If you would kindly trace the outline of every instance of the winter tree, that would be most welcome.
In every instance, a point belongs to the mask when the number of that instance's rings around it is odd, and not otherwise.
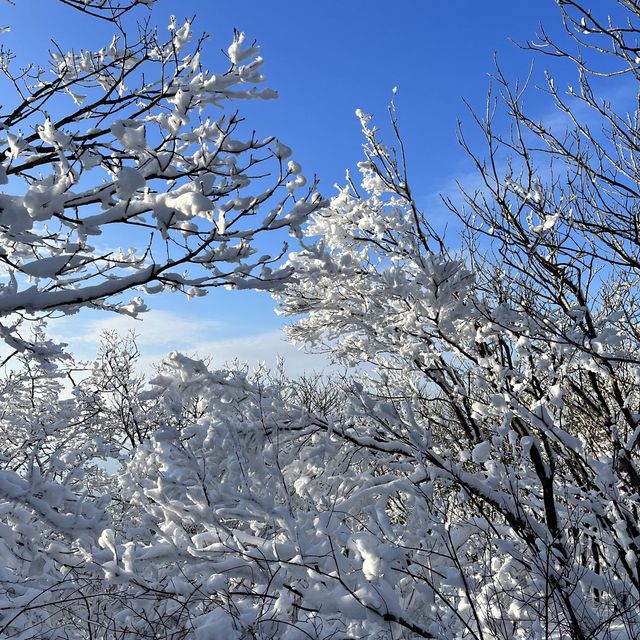
[[[199,296],[215,286],[273,288],[288,274],[277,264],[279,256],[257,255],[256,239],[262,234],[285,228],[295,233],[312,208],[313,187],[300,194],[306,182],[288,147],[271,137],[260,137],[245,126],[236,105],[239,100],[275,98],[275,91],[264,87],[259,48],[237,32],[227,52],[226,68],[216,73],[209,71],[203,53],[205,38],[194,35],[191,20],[179,24],[173,17],[165,37],[140,16],[140,23],[130,24],[137,5],[150,6],[154,3],[138,0],[129,3],[64,0],[67,4],[114,25],[113,39],[94,51],[51,50],[48,68],[20,63],[6,50],[3,55],[2,158],[0,179],[5,186],[0,196],[1,244],[0,333],[13,352],[36,349],[27,332],[33,321],[54,313],[71,314],[86,306],[136,316],[147,308],[142,296],[166,290]]]
[[[5,47],[0,60],[3,88],[0,183],[0,336],[9,349],[2,357],[12,365],[1,386],[3,440],[0,476],[1,541],[0,636],[16,638],[121,636],[129,627],[111,627],[106,611],[111,602],[97,597],[114,588],[90,558],[100,536],[123,512],[113,480],[96,461],[108,458],[120,461],[145,438],[158,415],[139,395],[140,383],[130,366],[136,354],[132,345],[105,344],[103,355],[80,387],[74,361],[44,335],[40,320],[89,307],[136,316],[147,309],[142,296],[167,290],[197,297],[218,286],[277,289],[291,272],[279,264],[279,256],[258,254],[262,234],[294,233],[319,202],[285,145],[273,137],[262,137],[244,125],[237,102],[275,98],[275,92],[265,87],[258,46],[236,33],[216,74],[207,69],[205,37],[194,35],[191,21],[180,23],[172,18],[165,35],[153,28],[145,13],[154,1],[60,0],[93,20],[104,20],[112,26],[113,38],[95,51],[51,49],[47,67],[17,60]],[[59,401],[64,376],[73,384],[73,397]],[[74,605],[96,602],[96,610],[80,612]]]
[[[559,130],[528,115],[521,104],[522,93],[498,72],[497,83],[512,126],[506,135],[494,128],[495,103],[490,99],[486,118],[477,120],[488,146],[481,154],[466,146],[481,176],[482,188],[465,194],[466,206],[448,205],[464,224],[467,252],[450,252],[415,204],[407,178],[402,140],[396,140],[397,155],[382,143],[368,116],[359,113],[366,140],[361,192],[349,186],[315,217],[308,236],[322,238],[291,258],[297,277],[282,299],[285,312],[306,315],[292,329],[293,338],[329,349],[336,358],[368,365],[368,379],[356,388],[362,407],[349,421],[331,427],[331,435],[370,453],[381,482],[374,492],[363,482],[365,516],[346,509],[352,539],[364,535],[369,542],[355,553],[362,562],[361,573],[335,568],[335,579],[347,583],[363,617],[372,600],[377,614],[404,612],[406,637],[513,638],[633,638],[639,635],[640,577],[637,497],[640,486],[638,447],[640,431],[638,300],[638,113],[617,109],[606,96],[623,78],[637,102],[639,12],[636,3],[623,2],[588,8],[579,2],[562,2],[561,9],[569,43],[557,43],[544,35],[529,47],[575,64],[578,75],[574,86],[562,90],[549,75],[547,88],[568,128]],[[357,490],[335,496],[334,513],[354,503]]]
[[[486,118],[476,118],[488,148],[476,151],[461,138],[478,169],[482,186],[447,204],[462,223],[464,242],[447,243],[413,199],[394,107],[390,110],[395,150],[384,143],[370,116],[358,112],[365,140],[360,186],[353,181],[315,212],[282,273],[289,275],[276,294],[282,311],[296,319],[290,336],[354,367],[352,374],[335,381],[294,381],[262,371],[218,370],[180,354],[170,354],[148,385],[135,374],[136,345],[107,340],[91,375],[75,385],[72,399],[52,406],[57,374],[25,354],[2,391],[3,426],[12,436],[13,463],[0,476],[3,504],[1,634],[7,637],[257,639],[414,638],[461,639],[633,639],[640,636],[640,539],[638,445],[640,430],[638,301],[638,116],[607,101],[608,87],[623,81],[637,93],[640,9],[631,1],[593,7],[567,0],[559,2],[568,38],[561,42],[542,35],[530,48],[576,65],[575,86],[563,89],[549,76],[549,93],[567,124],[561,131],[527,114],[520,91],[497,72],[501,103],[513,125],[504,134],[491,97]],[[116,476],[102,473],[95,459],[109,455],[123,465]],[[9,406],[12,397],[26,397],[33,409],[19,413]],[[20,447],[25,435],[38,428],[37,447]]]

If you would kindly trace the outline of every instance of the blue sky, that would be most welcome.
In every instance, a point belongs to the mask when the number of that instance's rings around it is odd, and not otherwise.
[[[450,193],[456,180],[473,180],[470,163],[456,143],[456,120],[462,118],[472,142],[476,136],[461,98],[482,111],[495,54],[508,78],[525,78],[533,57],[509,41],[523,42],[534,36],[541,22],[552,33],[560,31],[559,12],[553,0],[450,0],[446,2],[407,0],[362,2],[327,0],[315,3],[285,0],[247,0],[243,2],[192,0],[158,0],[152,18],[159,25],[166,25],[172,12],[179,18],[196,16],[195,30],[209,32],[207,67],[225,68],[219,50],[227,48],[236,27],[261,44],[268,84],[280,93],[279,101],[240,104],[251,125],[262,135],[274,134],[292,148],[307,177],[318,174],[324,195],[331,196],[335,182],[343,182],[345,169],[354,167],[361,157],[361,141],[355,109],[360,108],[384,121],[393,86],[399,87],[396,102],[409,153],[411,182],[419,204],[442,222],[447,215],[438,202],[438,193]],[[175,296],[152,297],[146,301],[155,310],[142,322],[89,313],[51,326],[52,332],[67,339],[82,356],[91,356],[99,329],[114,327],[122,330],[135,324],[145,357],[150,360],[171,349],[212,353],[218,362],[237,354],[240,358],[272,360],[277,350],[286,356],[294,372],[316,365],[279,340],[283,320],[273,313],[273,301],[264,294],[214,291],[210,296],[191,301]],[[21,61],[44,60],[52,37],[63,48],[98,48],[110,40],[111,26],[90,20],[49,0],[17,0],[15,8],[4,2],[0,8],[0,25],[11,25],[13,31],[3,36],[3,44],[13,49]],[[550,112],[548,100],[534,89],[526,98],[531,110],[543,117]],[[542,72],[551,59],[538,57],[533,80],[541,85]]]

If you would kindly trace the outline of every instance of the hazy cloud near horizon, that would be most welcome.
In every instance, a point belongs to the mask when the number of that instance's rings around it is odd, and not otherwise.
[[[275,368],[279,358],[283,358],[287,374],[297,377],[305,372],[321,372],[332,366],[323,355],[309,353],[288,342],[282,329],[271,329],[240,336],[233,336],[233,327],[222,321],[202,318],[172,311],[152,309],[144,314],[142,320],[136,320],[131,317],[103,314],[99,317],[63,318],[51,323],[48,333],[54,338],[68,343],[70,352],[80,359],[93,359],[99,350],[101,335],[106,331],[114,331],[122,335],[132,332],[136,332],[136,341],[141,353],[140,361],[141,369],[147,373],[153,373],[153,364],[161,360],[168,352],[178,351],[201,358],[210,358],[214,367],[220,367],[235,360],[253,367],[262,362]]]

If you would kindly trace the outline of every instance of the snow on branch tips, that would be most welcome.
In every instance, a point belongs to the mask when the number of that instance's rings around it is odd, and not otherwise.
[[[244,34],[237,33],[228,50],[227,71],[211,72],[204,56],[205,37],[195,36],[191,19],[181,23],[172,17],[166,37],[141,23],[139,33],[126,33],[121,13],[152,2],[66,2],[88,14],[108,15],[118,28],[111,41],[95,51],[51,50],[49,69],[29,68],[25,74],[11,62],[4,70],[5,97],[0,115],[0,177],[5,187],[0,193],[0,312],[6,335],[10,335],[14,348],[30,348],[19,324],[58,311],[69,315],[86,306],[135,315],[146,309],[142,296],[168,289],[198,296],[215,286],[278,288],[289,273],[278,265],[279,255],[261,255],[255,245],[260,235],[284,228],[294,235],[318,202],[313,185],[307,186],[297,163],[285,160],[284,145],[272,137],[260,137],[245,125],[237,105],[238,101],[273,99],[276,92],[265,87],[259,46],[246,44]],[[130,244],[118,247],[124,237]]]
[[[227,52],[227,72],[207,73],[190,22],[172,21],[166,41],[148,32],[136,46],[115,39],[98,52],[53,53],[54,77],[13,78],[23,96],[4,115],[0,241],[2,338],[16,350],[14,367],[0,378],[0,638],[230,640],[637,640],[640,636],[640,208],[639,118],[608,101],[608,82],[626,81],[637,99],[639,26],[636,2],[610,2],[613,18],[601,14],[604,3],[559,2],[566,31],[557,43],[544,35],[530,49],[577,65],[578,87],[565,95],[551,79],[544,94],[569,125],[563,132],[528,114],[521,91],[496,72],[502,102],[492,100],[484,117],[473,117],[483,148],[459,136],[480,178],[444,202],[461,233],[446,238],[433,211],[421,210],[409,177],[407,154],[393,102],[389,137],[376,127],[377,119],[357,111],[364,139],[362,163],[329,201],[316,196],[283,142],[242,135],[241,117],[228,105],[238,98],[266,98],[258,49],[237,32]],[[196,296],[217,285],[269,289],[290,321],[289,338],[344,365],[340,374],[289,378],[282,368],[213,367],[207,360],[172,352],[158,364],[150,381],[139,373],[135,335],[104,334],[99,355],[90,365],[65,360],[36,323],[28,346],[18,332],[20,321],[89,306],[135,315],[147,308],[142,294],[168,289]],[[255,252],[258,235],[285,227],[298,236],[297,248],[278,263]],[[126,232],[134,247],[108,248],[113,229]],[[117,5],[90,0],[91,13]]]

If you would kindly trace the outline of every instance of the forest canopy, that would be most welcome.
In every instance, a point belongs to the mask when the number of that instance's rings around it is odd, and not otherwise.
[[[563,35],[551,37],[544,30],[521,45],[532,57],[562,59],[575,70],[570,87],[547,75],[547,97],[563,128],[528,114],[523,88],[495,69],[486,111],[473,117],[484,146],[472,145],[463,127],[458,138],[476,169],[476,181],[444,201],[457,223],[447,236],[419,206],[407,167],[411,130],[404,135],[394,101],[389,107],[390,135],[383,136],[373,116],[358,110],[364,143],[359,171],[332,195],[308,181],[285,142],[256,132],[242,138],[240,100],[271,100],[276,94],[264,85],[260,48],[237,31],[214,73],[193,23],[172,21],[165,40],[145,20],[153,1],[59,0],[91,20],[108,22],[115,37],[94,51],[51,51],[50,68],[17,67],[8,55],[0,68],[12,92],[3,100],[0,175],[0,334],[8,349],[0,385],[0,638],[21,639],[321,640],[370,639],[632,640],[640,636],[640,392],[640,175],[639,150],[640,6],[635,0],[596,2],[558,0]],[[168,291],[196,298],[218,286],[269,291],[290,321],[289,338],[344,365],[343,375],[288,377],[285,369],[216,368],[206,361],[172,351],[149,380],[139,372],[136,339],[107,332],[96,361],[83,364],[48,335],[45,324],[84,308],[143,317],[151,294]],[[633,93],[632,110],[620,109],[607,88],[622,84]],[[108,247],[103,236],[135,238],[136,250]],[[268,235],[278,240],[278,255],[260,255],[260,239]]]

